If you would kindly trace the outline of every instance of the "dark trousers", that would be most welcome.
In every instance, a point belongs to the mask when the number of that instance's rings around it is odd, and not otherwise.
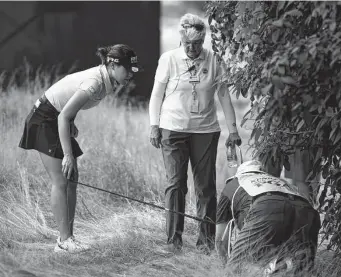
[[[191,161],[196,197],[197,216],[201,218],[211,218],[215,223],[217,202],[216,189],[216,161],[218,141],[220,136],[220,132],[197,134],[199,133],[188,133],[178,132],[162,129],[162,151],[168,185],[165,192],[165,205],[168,209],[184,213],[185,211],[185,200],[188,189],[187,186],[187,180],[188,162]],[[166,230],[168,239],[168,243],[182,243],[182,235],[184,228],[184,216],[174,213],[168,212],[166,218]],[[212,248],[214,247],[215,229],[215,224],[199,222],[199,234],[197,242],[197,246],[205,244]]]
[[[245,222],[237,238],[232,250],[230,262],[237,264],[247,260],[257,261],[261,259],[268,260],[276,256],[280,259],[287,256],[293,259],[297,272],[305,268],[313,267],[317,246],[318,238],[318,234],[320,227],[320,220],[318,212],[306,201],[298,197],[281,194],[272,193],[269,195],[266,194],[256,197],[245,219]]]

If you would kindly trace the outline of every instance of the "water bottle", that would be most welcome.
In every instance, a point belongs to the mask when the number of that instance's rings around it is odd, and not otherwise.
[[[231,168],[237,167],[238,165],[238,161],[237,156],[236,147],[234,143],[230,142],[227,147],[226,153],[227,159],[227,166]]]

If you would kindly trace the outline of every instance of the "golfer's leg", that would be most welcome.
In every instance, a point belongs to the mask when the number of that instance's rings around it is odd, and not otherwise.
[[[69,226],[71,235],[73,235],[73,228],[75,215],[77,196],[77,184],[76,182],[78,182],[78,172],[77,159],[76,161],[76,170],[71,179],[76,183],[69,181],[68,180],[67,190],[67,194],[68,214],[70,228]]]
[[[206,245],[213,249],[215,241],[215,225],[217,204],[216,187],[216,165],[217,149],[220,132],[214,132],[216,133],[196,134],[192,134],[190,142],[190,158],[192,169],[197,202],[197,216],[204,219],[212,220],[212,224],[205,222],[199,222],[199,236],[196,244],[197,246]]]
[[[185,212],[185,197],[187,193],[187,175],[189,155],[188,144],[188,134],[184,133],[169,131],[171,130],[162,129],[162,135],[161,146],[165,168],[168,185],[165,192],[165,205],[167,209],[183,213]],[[182,243],[182,235],[184,228],[184,216],[171,212],[167,212],[166,219],[166,231],[168,238],[168,243],[179,243],[179,238]]]
[[[42,162],[46,170],[50,177],[52,182],[51,197],[51,202],[52,210],[60,232],[61,241],[65,240],[71,236],[71,232],[70,227],[68,215],[67,194],[67,179],[63,176],[62,172],[61,159],[54,158],[47,155],[39,152]]]

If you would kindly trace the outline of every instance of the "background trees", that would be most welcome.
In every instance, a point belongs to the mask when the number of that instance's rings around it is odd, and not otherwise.
[[[307,150],[313,158],[311,172],[308,177],[310,180],[320,173],[325,181],[320,184],[319,204],[321,211],[324,215],[322,232],[327,240],[329,248],[339,251],[341,246],[341,203],[340,199],[341,185],[341,171],[340,167],[341,149],[341,94],[340,90],[341,80],[340,66],[341,52],[341,7],[339,2],[316,2],[270,1],[244,2],[226,1],[210,1],[204,4],[212,34],[212,49],[227,62],[229,71],[227,78],[237,96],[248,97],[253,103],[249,111],[245,114],[242,125],[253,120],[253,129],[251,137],[251,144],[264,161],[270,161],[275,164],[283,163],[286,169],[290,169],[289,156],[297,150]]]

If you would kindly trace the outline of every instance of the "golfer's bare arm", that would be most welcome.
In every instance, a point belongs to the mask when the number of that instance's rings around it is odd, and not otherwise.
[[[72,155],[71,141],[70,132],[70,121],[74,119],[79,111],[87,102],[90,98],[89,94],[84,90],[79,89],[69,100],[60,113],[58,117],[58,130],[62,148],[65,155]]]

